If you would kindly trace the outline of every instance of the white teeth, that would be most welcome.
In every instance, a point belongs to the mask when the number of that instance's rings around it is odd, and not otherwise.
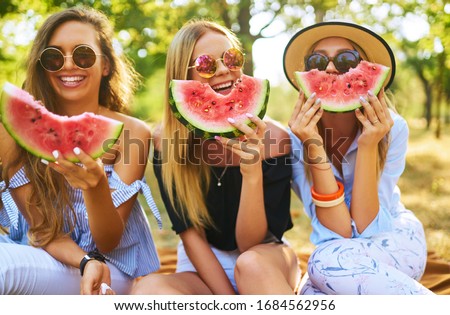
[[[218,90],[228,88],[232,86],[232,83],[231,82],[228,82],[220,84],[213,86],[214,91],[215,90]]]
[[[83,80],[83,77],[81,76],[75,76],[71,77],[60,77],[60,79],[64,82],[74,82]]]

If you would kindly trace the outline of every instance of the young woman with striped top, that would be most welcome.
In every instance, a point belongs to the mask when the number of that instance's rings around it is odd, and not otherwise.
[[[160,218],[149,188],[143,180],[148,155],[150,134],[149,128],[143,122],[124,114],[137,82],[137,76],[125,58],[116,54],[112,46],[113,32],[107,18],[98,11],[81,8],[71,8],[50,16],[41,27],[33,44],[28,60],[27,74],[24,89],[43,102],[49,110],[58,114],[70,116],[90,112],[124,122],[124,130],[115,147],[96,161],[76,147],[74,151],[82,163],[71,163],[57,151],[53,152],[57,163],[50,163],[32,155],[20,148],[0,124],[0,152],[2,175],[0,185],[1,200],[0,207],[0,223],[8,233],[0,235],[0,294],[71,294],[128,293],[135,278],[159,270],[159,261],[146,216],[137,199],[138,192],[142,192],[159,223]],[[141,139],[138,145],[130,145],[130,139]]]

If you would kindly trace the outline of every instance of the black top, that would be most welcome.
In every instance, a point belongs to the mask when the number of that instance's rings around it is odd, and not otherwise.
[[[235,233],[236,223],[240,199],[242,181],[242,177],[239,166],[229,166],[221,179],[222,186],[217,186],[217,178],[211,173],[211,182],[207,196],[206,205],[216,227],[216,229],[212,228],[205,231],[208,242],[218,249],[229,251],[237,249]],[[291,162],[289,154],[278,157],[264,160],[262,164],[264,197],[264,201],[269,231],[280,240],[285,232],[293,227],[292,221],[290,216],[291,178],[292,173]],[[155,150],[153,161],[155,174],[158,182],[162,198],[172,223],[172,228],[178,235],[192,226],[188,218],[184,221],[172,207],[162,181],[161,168],[161,161],[159,157],[159,152]],[[215,172],[218,177],[222,174],[224,167],[211,167],[211,172]]]

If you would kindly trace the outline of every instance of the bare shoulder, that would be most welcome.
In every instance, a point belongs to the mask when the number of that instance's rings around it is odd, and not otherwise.
[[[153,136],[153,141],[155,150],[160,151],[161,151],[161,139],[162,127],[161,123],[159,123],[153,128],[152,132]]]
[[[0,160],[6,164],[7,163],[8,163],[12,152],[15,152],[16,145],[14,140],[7,131],[4,127],[2,123],[0,123]]]
[[[267,116],[263,119],[266,124],[266,135],[265,142],[266,140],[265,158],[273,157],[271,158],[286,155],[290,153],[291,143],[289,135],[285,127],[279,122]]]
[[[120,113],[107,110],[104,110],[104,115],[111,118],[118,120],[124,123],[124,131],[122,134],[126,136],[144,138],[151,138],[151,129],[148,123],[135,117],[134,117]]]

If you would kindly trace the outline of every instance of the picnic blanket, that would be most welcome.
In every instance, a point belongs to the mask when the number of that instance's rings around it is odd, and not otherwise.
[[[425,286],[435,293],[441,295],[450,295],[450,263],[437,256],[435,252],[429,251],[428,253],[426,270],[420,282]],[[159,248],[158,250],[161,262],[161,268],[157,273],[171,273],[175,272],[177,259],[176,248]],[[302,272],[303,274],[306,269],[307,263],[310,253],[302,252],[297,254]]]

